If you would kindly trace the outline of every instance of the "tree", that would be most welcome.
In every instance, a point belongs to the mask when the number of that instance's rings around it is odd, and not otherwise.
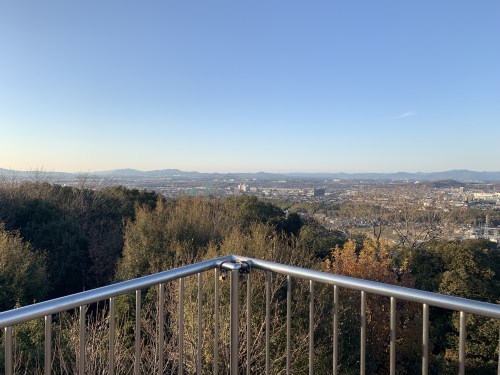
[[[437,240],[428,242],[420,248],[407,250],[406,258],[415,277],[417,287],[422,289],[460,297],[495,303],[500,302],[500,253],[495,249],[493,244],[485,240],[476,240],[454,241]],[[468,334],[466,350],[466,356],[467,366],[470,371],[477,371],[478,374],[493,371],[498,341],[498,322],[469,314],[467,318],[467,330]],[[458,363],[458,343],[459,321],[458,313],[454,313],[441,309],[431,310],[431,317],[433,329],[431,333],[431,341],[434,345],[433,352],[441,358],[445,367],[443,371],[454,373]]]
[[[34,199],[27,202],[22,207],[18,219],[21,234],[37,248],[44,250],[47,256],[47,268],[49,287],[50,287],[48,298],[54,298],[78,292],[84,289],[89,264],[88,251],[88,239],[79,226],[75,223],[58,208],[44,200]]]
[[[260,200],[257,197],[244,195],[244,196],[225,198],[224,205],[229,215],[233,217],[235,222],[240,228],[244,230],[249,227],[252,223],[267,223],[278,229],[285,219],[285,214],[283,210],[271,203]]]
[[[327,271],[337,274],[408,287],[413,287],[414,281],[407,268],[397,265],[393,256],[393,250],[384,239],[369,239],[364,241],[363,245],[359,251],[354,240],[350,240],[342,247],[336,246],[332,253],[331,258],[325,261],[324,266]],[[367,299],[367,372],[375,374],[388,374],[389,332],[389,300],[385,297],[370,294]],[[356,368],[356,364],[359,359],[359,329],[360,301],[359,292],[348,290],[341,288],[339,297],[340,303],[340,331],[339,344],[341,348],[339,362],[343,369]],[[419,329],[420,313],[414,304],[400,301],[397,305],[397,339],[399,347],[398,354],[398,368],[411,368],[416,366],[419,342],[417,338]]]
[[[314,254],[318,259],[323,260],[331,254],[331,249],[338,245],[343,245],[346,240],[344,233],[339,231],[330,231],[318,224],[315,220],[311,218],[301,228],[297,238],[298,244],[304,252],[304,254]]]
[[[270,224],[254,223],[243,232],[236,228],[218,245],[212,243],[205,257],[209,258],[236,252],[243,255],[287,264],[313,268],[315,264],[312,254],[308,256],[284,234],[277,233]],[[272,374],[281,374],[285,368],[286,338],[286,277],[274,274],[269,276],[269,285],[271,306],[270,361]],[[308,300],[309,296],[308,283],[295,278],[292,282],[292,346],[291,365],[293,374],[307,374],[308,335],[307,322],[309,312]],[[251,356],[251,367],[252,373],[260,374],[265,372],[265,289],[266,277],[265,273],[257,270],[249,270],[252,284],[251,307],[252,321],[250,330],[252,339]],[[316,290],[315,317],[315,342],[316,372],[321,373],[326,372],[331,363],[329,358],[331,341],[324,343],[330,331],[328,315],[326,307],[328,299],[325,289],[318,286]],[[203,365],[206,372],[212,372],[213,354],[214,304],[213,295],[214,273],[210,272],[203,275],[204,304],[203,321],[204,352]],[[220,282],[221,304],[220,317],[220,368],[227,369],[229,364],[229,279]],[[190,332],[186,337],[196,337],[197,328],[196,317],[196,279],[190,281],[186,280],[185,294],[193,298],[186,298],[185,314],[186,318],[185,325]],[[247,277],[242,277],[240,284],[240,323],[239,345],[241,358],[245,358],[248,348],[246,344],[246,312],[248,307],[246,300],[246,287]],[[186,351],[186,365],[193,369],[196,362],[196,346],[194,341]],[[177,322],[175,314],[172,314],[173,324],[170,329],[176,333]],[[244,373],[246,364],[243,360],[240,365],[240,372]],[[174,302],[173,312],[178,307]]]
[[[441,217],[440,212],[436,209],[431,208],[425,209],[405,201],[391,211],[388,222],[390,226],[396,234],[398,238],[398,245],[402,248],[408,247],[413,248],[417,248],[429,241],[438,238],[441,233],[441,226],[440,228]]]
[[[347,201],[341,205],[340,213],[341,215],[347,223],[351,223],[349,233],[352,239],[352,233],[351,233],[356,221],[361,221],[370,226],[372,237],[378,244],[389,223],[389,218],[388,211],[384,206],[372,204],[367,202]]]
[[[46,259],[45,254],[34,250],[29,243],[23,241],[18,232],[9,232],[5,230],[4,224],[0,221],[0,311],[14,308],[16,303],[24,305],[45,299],[47,292],[46,265],[45,264]]]

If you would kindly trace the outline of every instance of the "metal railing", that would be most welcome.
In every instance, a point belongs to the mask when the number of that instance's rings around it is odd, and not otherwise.
[[[270,273],[286,276],[286,374],[291,374],[291,359],[292,279],[297,278],[309,281],[309,306],[308,359],[309,375],[314,373],[314,305],[315,283],[333,285],[332,297],[334,305],[332,351],[332,372],[336,375],[338,370],[339,302],[339,289],[343,288],[360,292],[360,349],[359,368],[360,374],[366,374],[366,355],[367,327],[366,319],[367,293],[390,298],[390,374],[396,374],[396,301],[410,301],[422,304],[422,374],[429,374],[429,307],[433,306],[460,312],[459,345],[459,374],[465,374],[466,314],[472,314],[500,320],[500,305],[482,302],[365,280],[332,274],[236,255],[229,255],[207,261],[71,295],[0,313],[0,327],[4,332],[5,360],[5,375],[13,375],[13,339],[12,330],[14,326],[34,319],[45,318],[44,374],[51,374],[52,342],[52,315],[73,309],[79,309],[79,347],[78,370],[80,375],[85,373],[85,311],[89,304],[104,301],[109,303],[108,315],[109,329],[109,374],[115,374],[115,297],[129,293],[135,292],[135,357],[133,373],[138,375],[140,370],[141,313],[141,290],[158,286],[158,342],[163,342],[165,313],[163,304],[165,284],[179,279],[179,339],[178,373],[184,375],[184,278],[194,275],[198,277],[197,297],[198,301],[197,315],[198,325],[196,373],[202,374],[202,297],[203,273],[215,269],[214,301],[215,305],[213,371],[217,375],[219,371],[219,310],[220,298],[219,277],[222,272],[230,274],[230,351],[229,370],[232,375],[238,374],[239,368],[246,367],[246,373],[251,374],[251,350],[246,350],[246,358],[240,358],[238,345],[240,289],[239,285],[241,274],[256,270],[265,271],[265,373],[270,374],[270,304]],[[247,277],[246,347],[251,348],[251,294],[252,286],[251,277]],[[159,373],[163,374],[164,364],[163,350],[160,346],[157,357]],[[500,360],[497,371],[500,375]]]

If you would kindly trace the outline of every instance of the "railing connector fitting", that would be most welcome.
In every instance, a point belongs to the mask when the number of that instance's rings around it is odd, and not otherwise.
[[[245,261],[238,260],[236,261],[225,261],[221,263],[219,267],[221,272],[220,271],[219,280],[222,281],[226,281],[228,277],[228,271],[234,271],[238,270],[240,278],[241,280],[246,275],[250,273],[251,267],[249,263]]]

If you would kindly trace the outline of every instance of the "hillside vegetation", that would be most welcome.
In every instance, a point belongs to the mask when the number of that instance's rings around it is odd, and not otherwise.
[[[93,188],[83,186],[78,188],[41,183],[5,183],[0,183],[0,311],[93,288],[117,281],[138,277],[221,255],[235,253],[345,275],[496,303],[500,303],[500,252],[488,242],[480,240],[456,242],[440,240],[426,242],[418,247],[393,247],[381,236],[346,240],[337,233],[328,231],[314,221],[251,196],[241,196],[219,199],[184,196],[171,201],[153,192],[133,190],[121,187]],[[499,325],[496,321],[468,316],[467,366],[471,373],[486,374],[495,372]],[[456,373],[458,356],[457,340],[458,318],[451,312],[431,309],[432,374]],[[388,374],[388,304],[385,298],[368,296],[367,374]],[[421,306],[402,302],[398,307],[398,371],[402,374],[420,373]],[[342,290],[340,305],[340,373],[349,374],[359,372],[359,294]],[[331,287],[318,286],[316,292],[315,329],[315,370],[320,374],[330,372],[333,300]],[[68,312],[54,320],[54,352],[58,354],[52,366],[54,373],[71,373],[77,368],[78,328],[76,313]],[[37,321],[15,327],[17,371],[21,373],[41,373],[43,366],[43,325]],[[307,373],[308,284],[297,280],[293,289],[293,374]],[[272,372],[277,373],[284,367],[286,299],[286,278],[273,276],[270,281],[272,296]],[[88,373],[107,373],[106,302],[88,308],[87,336],[94,348],[86,354]],[[117,370],[127,374],[133,365],[133,340],[134,296],[124,296],[117,301]],[[143,294],[142,373],[155,371],[157,289],[149,289]],[[176,372],[177,288],[174,282],[166,291],[165,309],[167,317],[164,347],[166,372]],[[252,296],[253,371],[262,374],[264,367],[263,315],[265,300],[263,288],[256,288]],[[213,274],[204,275],[204,326],[203,369],[208,372],[212,371],[213,342],[209,339],[213,328]],[[186,298],[186,328],[189,336],[196,337],[196,299]],[[196,353],[195,342],[190,339],[186,349],[186,372],[195,373]],[[186,280],[186,296],[197,296],[196,280]],[[221,320],[221,348],[227,348],[227,320]],[[254,285],[263,285],[265,276],[256,272],[252,275]],[[227,366],[229,353],[225,349],[220,352],[220,366]],[[222,283],[222,301],[228,298],[228,285]]]

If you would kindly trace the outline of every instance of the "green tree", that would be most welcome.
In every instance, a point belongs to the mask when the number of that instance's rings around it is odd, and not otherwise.
[[[85,286],[86,273],[89,265],[88,250],[88,239],[79,227],[71,219],[55,206],[42,200],[35,199],[27,202],[19,217],[22,236],[30,241],[36,248],[44,250],[47,255],[47,265],[48,279],[50,288],[48,297],[53,298],[82,291]]]
[[[448,241],[441,240],[427,243],[420,249],[407,250],[407,260],[410,266],[418,288],[450,295],[494,303],[500,303],[500,254],[493,244],[485,240]],[[493,369],[498,341],[498,322],[476,316],[469,315],[467,319],[467,354],[466,358],[468,369],[472,373],[487,373]],[[431,309],[431,316],[432,323],[431,338],[434,354],[441,359],[443,365],[442,372],[456,373],[458,360],[458,338],[459,322],[458,313],[454,313],[441,309]]]
[[[46,266],[46,258],[44,253],[33,250],[30,244],[23,241],[18,232],[6,232],[4,224],[0,221],[0,311],[11,309],[18,303],[24,305],[42,300],[46,297],[47,291]]]

